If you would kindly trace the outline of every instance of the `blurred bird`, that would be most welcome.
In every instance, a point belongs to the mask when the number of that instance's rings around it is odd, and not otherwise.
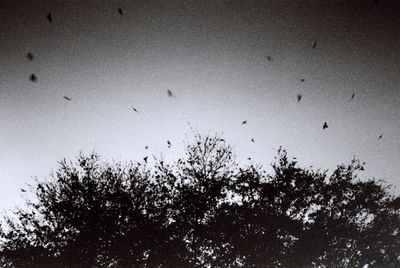
[[[248,156],[248,160],[251,160],[250,156],[249,158]]]
[[[328,128],[328,125],[326,121],[323,126],[323,130],[324,129]]]
[[[26,56],[29,61],[32,61],[34,57],[34,55],[30,52],[28,52]]]
[[[314,49],[316,47],[317,43],[317,41],[315,41],[312,47]]]
[[[167,139],[168,148],[172,147],[171,146],[171,142],[168,140]]]
[[[147,156],[142,159],[146,162],[144,163],[147,163],[148,156]]]
[[[382,134],[377,138],[380,139],[383,137],[383,134]]]
[[[51,13],[50,11],[47,15],[47,18],[50,23],[52,22],[52,18]]]
[[[273,58],[269,56],[266,57],[268,61],[273,61]]]
[[[26,190],[22,188],[21,189],[22,192],[26,192]]]
[[[304,82],[307,81],[303,78],[299,80],[302,82]]]
[[[170,89],[167,89],[168,98],[169,97],[173,97],[174,95]]]
[[[251,140],[254,144],[255,142],[253,138],[252,137]]]
[[[148,148],[147,144],[145,147],[146,151]]]
[[[221,142],[225,142],[225,140],[221,138],[220,140]]]
[[[242,122],[242,126],[243,125],[247,123],[247,120],[246,120]]]
[[[135,112],[139,113],[137,109],[132,106],[131,107]]]
[[[123,12],[121,8],[118,8],[118,11],[121,16],[123,15]]]
[[[71,98],[67,96],[63,96],[63,98],[69,101],[73,100]]]
[[[351,101],[355,96],[355,93],[353,93],[349,101],[350,103]]]
[[[31,74],[29,78],[31,80],[29,81],[36,82],[37,82],[37,78],[35,74]]]
[[[297,101],[300,102],[302,98],[302,96],[303,95],[299,94],[297,96]]]

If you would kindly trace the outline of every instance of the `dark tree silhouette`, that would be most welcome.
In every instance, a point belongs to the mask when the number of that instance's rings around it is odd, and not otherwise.
[[[24,208],[18,209],[10,216],[5,218],[0,235],[0,266],[5,267],[358,267],[400,267],[400,198],[389,194],[388,187],[375,180],[358,180],[357,175],[362,169],[362,164],[355,160],[348,165],[340,165],[330,174],[305,168],[300,168],[295,160],[288,157],[286,151],[279,149],[277,158],[273,164],[273,174],[268,174],[259,166],[238,166],[231,148],[220,136],[202,136],[196,133],[194,142],[187,145],[185,155],[172,164],[166,164],[162,159],[156,160],[153,166],[133,162],[126,164],[101,162],[97,154],[79,155],[76,163],[61,161],[56,172],[46,180],[38,180],[31,188],[35,196]]]

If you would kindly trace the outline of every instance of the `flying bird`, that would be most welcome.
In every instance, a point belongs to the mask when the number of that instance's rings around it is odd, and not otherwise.
[[[29,61],[32,61],[34,57],[34,55],[30,52],[28,52],[26,56]]]
[[[63,98],[69,101],[73,100],[71,98],[67,96],[63,96]]]
[[[304,82],[307,81],[303,78],[299,80],[302,82]]]
[[[29,80],[33,82],[37,82],[37,76],[35,74],[31,74],[29,78]]]
[[[21,189],[22,192],[26,192],[26,190],[22,188]]]
[[[328,125],[326,121],[323,126],[323,130],[324,129],[328,128]]]
[[[52,18],[51,13],[50,11],[47,15],[47,18],[50,23],[52,22]]]
[[[145,147],[146,151],[148,148],[147,144]]]
[[[172,147],[171,146],[171,142],[168,140],[167,139],[168,148]]]
[[[252,137],[251,140],[254,144],[255,142],[253,138]]]
[[[315,41],[312,47],[314,49],[316,47],[317,43],[317,41]]]
[[[170,89],[167,89],[168,98],[169,97],[173,97],[174,95]]]
[[[383,134],[382,134],[377,138],[380,139],[383,137]]]
[[[123,12],[121,8],[118,8],[118,11],[121,16],[123,15]]]
[[[351,102],[351,100],[355,97],[355,93],[354,92],[351,96],[350,100],[348,101]]]
[[[137,109],[132,106],[131,107],[135,112],[139,113]]]
[[[248,160],[251,160],[250,156],[249,158],[248,156]]]
[[[242,126],[243,125],[247,123],[247,120],[246,120],[242,122]]]
[[[300,102],[302,98],[302,96],[303,95],[299,94],[297,96],[297,101]]]
[[[147,156],[142,159],[146,162],[144,163],[147,163],[148,156]]]
[[[273,58],[270,56],[268,56],[266,57],[268,61],[273,61]]]

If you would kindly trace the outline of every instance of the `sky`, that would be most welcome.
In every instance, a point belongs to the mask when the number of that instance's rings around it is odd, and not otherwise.
[[[276,155],[276,150],[281,146],[298,159],[300,165],[330,170],[342,163],[349,163],[354,157],[367,163],[361,177],[382,179],[395,186],[400,186],[400,68],[400,4],[395,1],[354,1],[350,0],[322,1],[227,1],[40,1],[2,0],[0,6],[0,211],[7,210],[23,203],[21,189],[33,183],[33,177],[44,178],[57,168],[57,162],[63,159],[74,160],[79,153],[98,152],[104,160],[141,161],[147,155],[163,156],[171,161],[184,153],[184,141],[192,138],[190,126],[203,134],[220,132],[233,147],[240,163],[258,163],[268,168]],[[35,56],[31,62],[25,57],[29,51]],[[33,72],[37,77],[37,83],[28,79]],[[167,88],[173,92],[174,97],[168,97]],[[51,24],[46,17],[50,11],[52,18]],[[167,148],[167,140],[171,141],[173,147]],[[304,96],[297,102],[297,94]],[[133,112],[131,105],[140,112]],[[322,128],[325,121],[329,128]],[[117,11],[122,8],[122,17]]]

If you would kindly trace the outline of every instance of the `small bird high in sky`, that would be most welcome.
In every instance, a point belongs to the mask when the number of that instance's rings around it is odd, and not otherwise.
[[[174,97],[174,95],[170,89],[167,89],[168,98],[169,97]]]
[[[63,96],[63,98],[69,101],[73,100],[71,98],[67,96]]]
[[[171,142],[168,140],[167,139],[168,148],[172,147],[171,146]]]
[[[315,41],[312,47],[314,50],[316,48],[317,42],[318,41]]]
[[[302,96],[303,95],[299,94],[297,96],[297,101],[300,102],[302,98]]]
[[[254,144],[255,142],[254,138],[251,138],[251,140]]]
[[[273,58],[270,56],[266,56],[267,60],[269,61],[273,61]]]
[[[33,82],[37,82],[37,76],[36,75],[32,73],[29,78],[29,80]]]
[[[46,17],[49,22],[51,23],[52,21],[52,17],[51,12],[49,12]]]
[[[34,59],[34,55],[30,52],[28,52],[26,56],[26,58],[30,61],[32,61]]]
[[[142,159],[146,162],[144,163],[147,163],[148,156],[147,156]]]
[[[121,8],[118,8],[118,11],[121,16],[123,16],[123,12]]]
[[[378,138],[378,139],[382,139],[383,135],[382,133]]]
[[[326,121],[323,126],[323,130],[329,127],[328,126],[327,122]]]
[[[350,98],[349,102],[351,102],[354,97],[355,97],[355,93],[353,93]]]
[[[242,125],[245,125],[247,122],[247,120],[244,120],[242,123]]]
[[[137,113],[139,113],[137,109],[135,107],[131,106],[132,110],[136,112]]]

